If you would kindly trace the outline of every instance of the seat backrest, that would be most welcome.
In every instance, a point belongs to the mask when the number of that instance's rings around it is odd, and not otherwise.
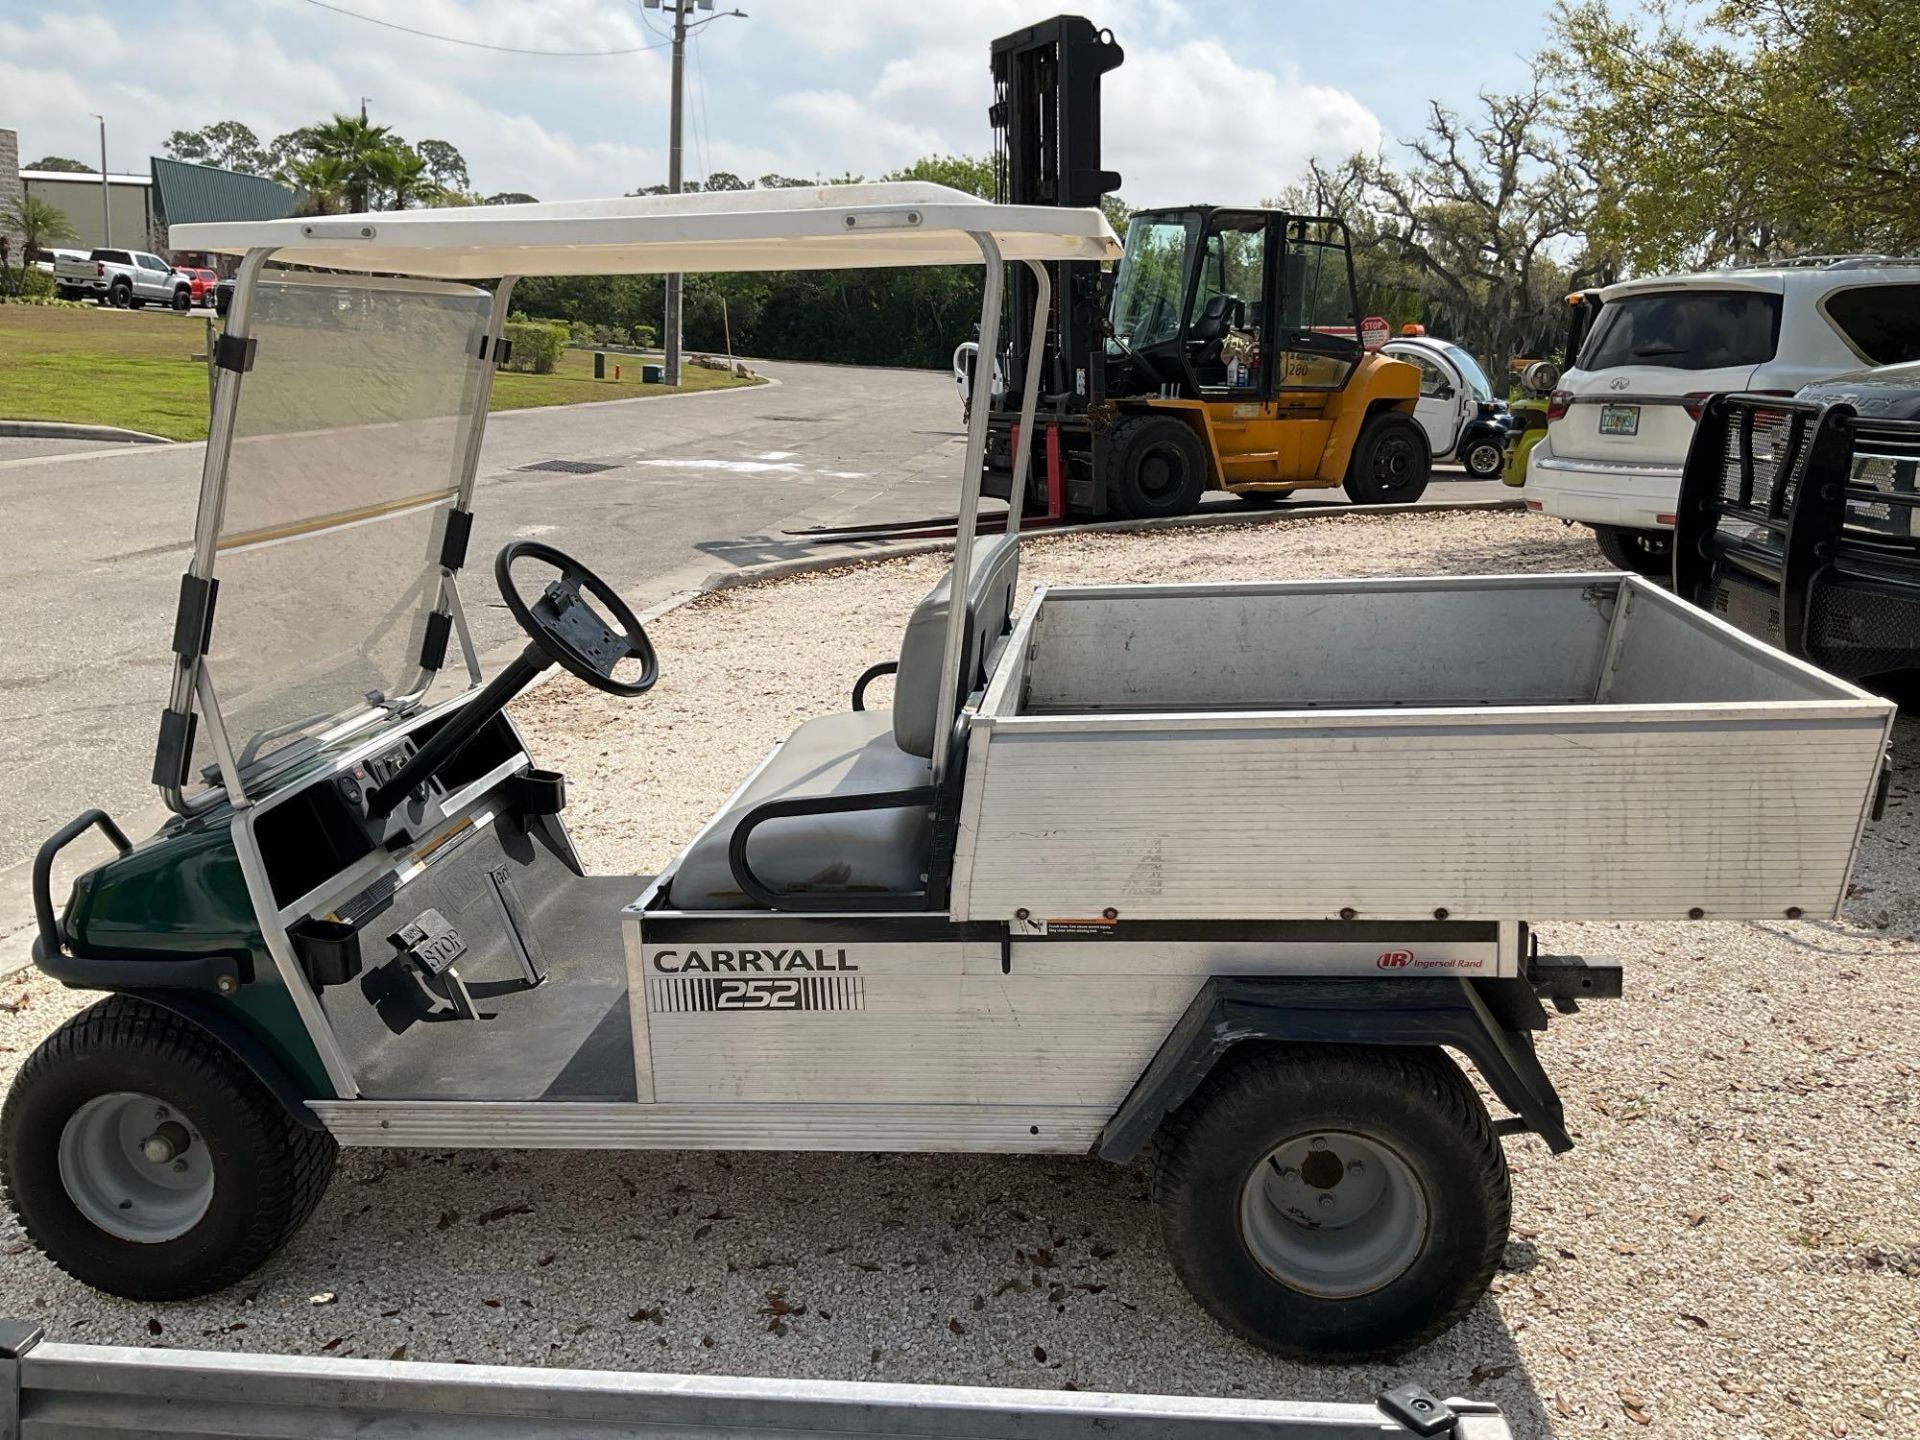
[[[940,716],[939,697],[951,575],[950,569],[918,604],[908,622],[901,646],[893,706],[894,740],[901,750],[931,759],[937,742],[950,732],[956,714]],[[1018,577],[1018,538],[1002,536],[976,543],[968,586],[967,613],[960,662],[959,703],[985,682],[987,657],[993,645],[1009,629]]]

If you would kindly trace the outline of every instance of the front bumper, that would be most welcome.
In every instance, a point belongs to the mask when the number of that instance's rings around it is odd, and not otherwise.
[[[1678,501],[1681,476],[1680,467],[1563,459],[1552,452],[1550,439],[1542,439],[1528,457],[1523,496],[1531,510],[1586,524],[1650,530],[1671,528]]]

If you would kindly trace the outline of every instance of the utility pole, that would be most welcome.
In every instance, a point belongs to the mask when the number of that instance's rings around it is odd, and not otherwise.
[[[682,192],[683,82],[688,10],[694,0],[671,0],[674,12],[672,39],[670,116],[669,192],[676,195]],[[664,380],[669,387],[677,387],[681,382],[681,336],[683,312],[683,276],[673,272],[665,277],[665,337]]]
[[[103,224],[102,246],[111,246],[110,192],[107,169],[107,147],[104,115],[93,114],[92,118],[99,120],[100,154],[100,170]]]
[[[674,17],[671,38],[670,136],[668,189],[671,194],[682,193],[682,155],[684,67],[689,14],[696,9],[711,11],[715,0],[641,0],[643,10],[671,8]],[[683,277],[677,273],[665,276],[665,352],[664,383],[675,387],[680,383],[683,304]],[[725,14],[745,19],[745,13],[736,9]],[[717,16],[698,23],[702,27]]]
[[[368,107],[371,97],[363,97],[360,98],[360,120],[363,126],[367,124],[368,120]]]

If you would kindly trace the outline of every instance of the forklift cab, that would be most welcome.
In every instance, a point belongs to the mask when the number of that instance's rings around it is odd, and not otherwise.
[[[1283,392],[1324,392],[1344,387],[1363,357],[1347,229],[1341,221],[1269,211],[1202,207],[1136,213],[1130,227],[1109,316],[1107,393],[1111,396],[1147,395],[1271,402]],[[1311,393],[1294,403],[1314,403]]]

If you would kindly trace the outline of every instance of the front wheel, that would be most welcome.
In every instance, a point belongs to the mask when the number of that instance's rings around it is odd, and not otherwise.
[[[76,1016],[46,1039],[20,1070],[0,1111],[0,1187],[30,1240],[59,1267],[89,1286],[129,1299],[160,1302],[208,1294],[242,1279],[274,1253],[309,1216],[331,1177],[338,1149],[329,1135],[300,1126],[228,1050],[202,1029],[171,1012],[131,997],[112,996]]]
[[[1352,1359],[1402,1350],[1434,1336],[1460,1319],[1487,1287],[1507,1238],[1511,1192],[1503,1154],[1484,1108],[1458,1068],[1438,1050],[1276,1044],[1228,1058],[1169,1121],[1163,1133],[1153,1192],[1172,1266],[1195,1298],[1220,1322],[1264,1349],[1303,1359]]]
[[[1500,440],[1486,435],[1470,441],[1461,452],[1460,460],[1469,477],[1476,479],[1490,479],[1500,474],[1505,464],[1504,446]]]
[[[1597,525],[1592,527],[1598,548],[1609,563],[1623,571],[1653,578],[1671,577],[1673,568],[1672,531],[1634,529]]]
[[[1186,422],[1163,415],[1136,415],[1119,422],[1108,435],[1106,468],[1109,488],[1119,512],[1132,519],[1164,518],[1189,514],[1197,507],[1207,482],[1206,454],[1199,436]]]
[[[189,289],[183,287],[175,290],[171,307],[178,313],[185,313],[190,309],[192,304],[191,293]]]
[[[1352,452],[1343,486],[1349,498],[1356,505],[1412,503],[1422,496],[1431,474],[1431,449],[1424,429],[1411,417],[1398,411],[1381,411],[1366,419]]]

